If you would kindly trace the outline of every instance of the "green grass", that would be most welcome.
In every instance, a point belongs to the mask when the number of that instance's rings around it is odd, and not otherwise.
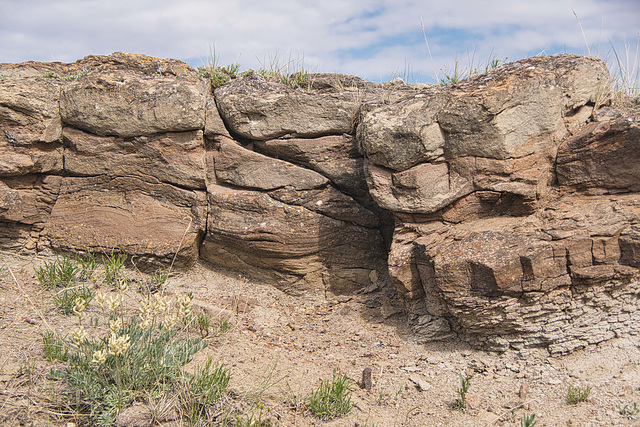
[[[265,406],[262,402],[257,402],[254,406],[251,412],[246,419],[241,416],[238,416],[235,421],[235,427],[258,427],[269,426],[271,425],[270,421],[268,417],[270,412],[270,407],[265,410]]]
[[[349,414],[354,405],[351,400],[350,396],[352,389],[351,380],[345,375],[337,374],[334,369],[332,379],[326,379],[322,380],[318,387],[312,392],[308,399],[309,405],[309,409],[314,416],[324,421]]]
[[[56,256],[56,260],[51,262],[45,261],[43,266],[35,268],[36,276],[40,284],[50,289],[61,288],[65,288],[75,284],[77,274],[80,270],[80,268],[75,261],[66,255],[61,256]]]
[[[266,78],[273,78],[278,80],[282,83],[295,88],[305,88],[308,84],[308,72],[304,67],[304,57],[292,58],[290,55],[288,59],[284,60],[277,53],[270,55],[261,62],[261,66],[256,73]]]
[[[537,423],[536,416],[535,412],[530,414],[524,414],[521,420],[521,427],[534,427]]]
[[[574,405],[587,400],[592,390],[590,386],[581,387],[579,386],[572,386],[570,385],[567,390],[566,399],[567,403]]]
[[[458,397],[454,402],[454,406],[458,409],[465,410],[467,406],[467,402],[466,397],[471,385],[471,380],[474,375],[464,375],[461,372],[459,375],[460,386],[457,391]]]
[[[74,313],[74,309],[80,300],[87,304],[93,299],[94,295],[93,291],[89,288],[83,285],[77,285],[70,287],[52,291],[52,299],[56,307],[62,310],[64,314],[69,315]]]
[[[51,361],[58,360],[64,362],[68,360],[69,353],[66,347],[63,339],[56,334],[52,332],[47,332],[42,335],[43,346],[46,360]]]
[[[640,409],[635,401],[633,404],[625,404],[623,407],[620,403],[616,404],[616,408],[618,409],[619,414],[630,418],[634,419],[634,417],[640,413]]]
[[[179,391],[179,402],[183,415],[191,426],[200,423],[205,423],[212,419],[214,415],[218,410],[216,404],[227,391],[231,375],[230,370],[221,363],[214,365],[210,356],[206,363],[195,370],[194,374],[188,375],[180,381],[177,387]]]
[[[121,278],[121,273],[124,267],[125,263],[127,259],[127,255],[123,253],[116,253],[112,251],[111,254],[103,254],[103,264],[105,271],[105,279],[107,283],[114,285],[118,285]]]

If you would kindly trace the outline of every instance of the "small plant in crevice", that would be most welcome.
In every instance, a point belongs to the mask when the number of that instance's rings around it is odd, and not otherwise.
[[[535,412],[530,414],[524,414],[521,420],[521,427],[534,427],[537,423],[536,416]]]
[[[471,380],[474,375],[467,375],[462,372],[459,374],[460,386],[457,391],[458,397],[454,403],[454,407],[461,410],[465,410],[467,407],[467,394],[470,388],[471,384]]]
[[[314,416],[324,421],[339,417],[350,413],[354,405],[350,396],[352,389],[351,381],[346,375],[338,374],[335,369],[331,380],[327,379],[322,380],[318,387],[314,390],[308,398],[309,409]]]
[[[593,389],[589,386],[582,387],[578,386],[573,386],[569,385],[567,390],[566,399],[567,403],[574,405],[587,400],[592,390]]]
[[[623,407],[620,403],[616,404],[616,407],[620,415],[626,416],[627,417],[631,419],[637,419],[636,414],[637,416],[640,412],[640,406],[639,408],[636,402],[632,403],[634,404],[625,404]]]
[[[198,75],[205,78],[209,79],[213,88],[216,88],[228,83],[237,77],[240,66],[238,63],[225,66],[218,65],[218,57],[215,52],[215,48],[210,48],[210,54],[206,65],[198,66]]]
[[[82,69],[82,70],[74,74],[66,76],[62,76],[59,74],[55,72],[44,72],[43,77],[59,79],[58,80],[70,81],[74,81],[86,75],[91,71],[87,69]]]

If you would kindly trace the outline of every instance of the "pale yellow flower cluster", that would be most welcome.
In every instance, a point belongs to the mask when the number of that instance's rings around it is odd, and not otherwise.
[[[192,297],[189,295],[183,295],[177,297],[178,310],[178,314],[179,318],[185,320],[189,319],[193,308],[192,301]]]
[[[108,353],[112,355],[118,356],[123,355],[127,351],[130,346],[130,338],[127,334],[119,336],[113,333],[109,336],[108,345]]]
[[[93,363],[98,365],[102,365],[106,362],[107,352],[103,350],[98,350],[93,353],[92,362]]]
[[[72,339],[75,344],[79,346],[86,338],[86,333],[83,326],[81,324],[79,327],[75,328],[72,332]]]
[[[87,302],[84,298],[78,297],[77,297],[74,302],[73,312],[78,315],[80,315],[87,307]]]
[[[139,310],[141,314],[142,323],[142,327],[146,329],[150,328],[155,322],[159,315],[165,313],[168,307],[166,300],[163,296],[159,295],[155,295],[152,301],[150,298],[141,303]]]

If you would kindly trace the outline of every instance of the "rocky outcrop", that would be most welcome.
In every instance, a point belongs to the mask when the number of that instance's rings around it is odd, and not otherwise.
[[[0,242],[5,249],[127,252],[139,268],[152,267],[162,263],[187,266],[199,258],[273,281],[280,288],[297,294],[350,293],[386,276],[386,251],[381,232],[381,212],[369,197],[363,170],[364,159],[352,134],[362,100],[381,96],[386,87],[348,76],[322,75],[311,77],[306,91],[250,74],[214,91],[208,80],[180,61],[119,53],[108,56],[90,56],[73,64],[33,63],[1,65],[0,159]],[[393,96],[413,91],[405,85]]]
[[[169,264],[188,266],[198,258],[260,278],[294,294],[351,293],[392,280],[418,338],[427,341],[457,336],[486,350],[545,346],[552,352],[566,352],[622,334],[639,333],[640,277],[639,127],[637,110],[618,112],[607,107],[612,97],[607,67],[597,59],[568,55],[537,57],[512,63],[452,86],[408,85],[399,80],[379,85],[346,75],[314,74],[297,87],[249,73],[215,89],[194,70],[179,61],[119,53],[108,56],[90,56],[71,64],[48,63],[0,64],[0,247],[13,250],[118,251],[128,253],[139,267]]]
[[[357,132],[367,155],[366,172],[371,194],[380,206],[395,212],[396,225],[388,261],[390,275],[401,294],[416,330],[423,340],[436,340],[456,335],[483,348],[499,350],[536,346],[548,347],[552,352],[565,352],[624,333],[637,333],[633,325],[638,305],[638,272],[635,256],[639,210],[637,206],[638,140],[637,118],[621,115],[588,124],[600,105],[608,103],[611,91],[607,69],[595,59],[560,56],[525,59],[451,87],[423,92],[409,100],[379,108],[365,117]],[[391,141],[403,146],[395,151]]]

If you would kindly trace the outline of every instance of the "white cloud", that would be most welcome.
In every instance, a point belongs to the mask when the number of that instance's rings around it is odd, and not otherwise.
[[[636,0],[571,0],[508,1],[444,0],[414,1],[410,0],[360,1],[327,0],[322,2],[303,0],[294,2],[283,0],[242,1],[224,0],[151,1],[99,0],[0,0],[0,62],[17,62],[31,60],[70,62],[89,54],[106,54],[116,51],[143,53],[155,56],[206,61],[209,47],[215,44],[220,63],[240,62],[243,68],[255,68],[277,54],[283,60],[304,58],[304,65],[311,70],[349,73],[375,78],[385,78],[393,73],[403,74],[406,63],[415,74],[430,78],[433,66],[451,66],[456,58],[466,60],[467,53],[474,52],[478,61],[484,61],[492,54],[513,59],[542,52],[556,54],[558,50],[586,54],[586,46],[580,27],[581,23],[592,51],[609,52],[609,40],[622,50],[624,40],[635,46],[639,32],[640,10]],[[422,17],[434,60],[430,63],[420,26]],[[572,7],[579,14],[580,22],[573,16]]]

